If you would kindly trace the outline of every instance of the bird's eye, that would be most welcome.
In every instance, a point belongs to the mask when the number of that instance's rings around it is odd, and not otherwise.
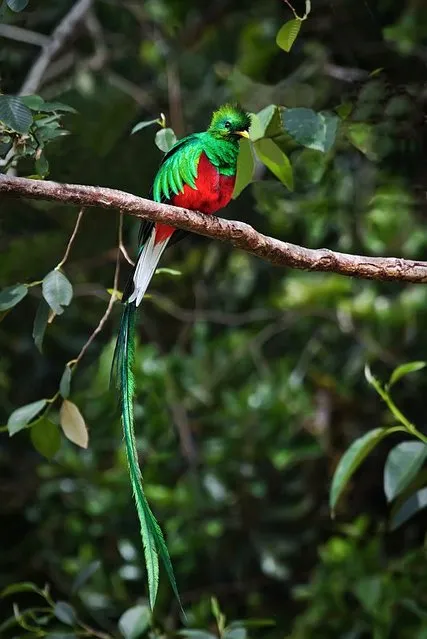
[[[226,121],[224,124],[224,126],[226,129],[230,129],[231,128],[231,124],[230,121]]]

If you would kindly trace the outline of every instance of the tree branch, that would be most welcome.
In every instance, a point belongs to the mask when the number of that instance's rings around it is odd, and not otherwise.
[[[164,223],[222,241],[227,241],[235,247],[253,254],[275,265],[313,271],[332,272],[343,275],[366,279],[422,283],[427,283],[427,262],[417,261],[391,257],[372,257],[353,255],[336,252],[326,249],[311,249],[298,246],[263,235],[244,222],[232,221],[169,205],[157,203],[122,191],[100,187],[65,184],[0,175],[0,196],[19,196],[33,199],[51,201],[67,204],[75,204],[81,207],[98,207],[116,210],[140,218]]]
[[[39,56],[29,71],[20,90],[20,95],[24,95],[36,93],[41,83],[43,77],[50,63],[62,48],[64,44],[73,33],[77,25],[84,17],[91,7],[93,0],[79,0],[73,4],[70,10],[64,17],[57,26],[44,46]]]

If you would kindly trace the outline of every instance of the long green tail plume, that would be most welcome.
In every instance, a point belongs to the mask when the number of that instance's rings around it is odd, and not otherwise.
[[[112,373],[120,393],[123,430],[130,478],[141,528],[141,535],[143,544],[148,580],[150,607],[154,608],[157,594],[159,579],[159,564],[158,557],[161,557],[174,593],[182,609],[179,595],[169,554],[162,531],[148,504],[143,488],[142,474],[139,466],[134,429],[133,408],[134,382],[133,370],[135,333],[136,305],[127,301],[124,305],[114,357]]]

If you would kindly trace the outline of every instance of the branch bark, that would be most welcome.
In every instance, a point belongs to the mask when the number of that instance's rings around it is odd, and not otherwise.
[[[313,271],[332,272],[343,275],[366,279],[422,283],[427,283],[427,262],[408,260],[392,257],[371,257],[339,253],[324,248],[318,249],[309,249],[272,238],[259,233],[252,227],[242,222],[232,221],[169,205],[157,203],[125,192],[108,188],[67,184],[0,175],[0,196],[22,197],[39,200],[54,201],[65,204],[75,204],[81,207],[97,207],[116,210],[140,218],[164,223],[214,239],[229,242],[235,247],[253,254],[275,265]]]

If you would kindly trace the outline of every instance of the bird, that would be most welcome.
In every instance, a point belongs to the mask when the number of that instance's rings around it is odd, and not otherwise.
[[[138,307],[143,299],[164,250],[180,237],[180,231],[169,225],[144,221],[141,225],[138,243],[138,257],[131,276],[122,296],[123,307],[112,366],[112,377],[119,392],[121,416],[130,479],[141,529],[141,534],[147,577],[150,607],[154,609],[159,581],[159,556],[162,561],[175,596],[181,605],[180,598],[171,561],[162,531],[148,503],[143,487],[142,473],[139,465],[134,426],[133,401],[135,383],[133,373],[135,324]],[[236,177],[239,142],[242,138],[249,138],[251,115],[237,105],[225,104],[214,111],[209,126],[205,131],[191,134],[177,141],[164,156],[155,177],[152,190],[153,200],[213,215],[227,205],[232,197]]]

